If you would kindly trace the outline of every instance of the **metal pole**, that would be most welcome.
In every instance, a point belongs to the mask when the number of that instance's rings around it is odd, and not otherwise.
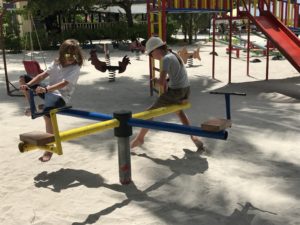
[[[7,70],[6,55],[5,50],[5,46],[3,26],[3,18],[4,12],[2,12],[2,14],[0,16],[0,30],[1,28],[0,35],[0,41],[2,52],[3,61],[5,77],[6,82],[6,86],[7,94],[10,95],[11,95],[9,84],[9,82]]]
[[[114,131],[115,136],[118,137],[118,153],[119,169],[119,173],[120,183],[124,185],[131,183],[131,166],[130,151],[130,147],[129,138],[132,134],[132,126],[128,125],[127,121],[132,117],[132,113],[129,111],[121,110],[123,111],[114,112],[114,118],[115,118],[120,121],[120,126],[115,128]]]
[[[266,80],[270,79],[269,78],[269,47],[270,43],[269,39],[267,39],[267,43],[266,56]]]
[[[212,46],[213,46],[212,57],[212,79],[215,79],[215,52],[216,54],[215,49],[215,37],[216,33],[215,35],[216,23],[216,15],[213,15],[213,36],[212,43],[213,41]]]
[[[233,8],[233,3],[232,1],[234,0],[230,0],[230,10],[229,27],[229,72],[228,81],[229,85],[231,83],[231,79],[232,65],[232,56],[231,52],[232,46],[232,24]]]
[[[229,121],[231,119],[230,104],[230,94],[225,94],[225,98],[226,110],[226,117]]]
[[[119,176],[121,184],[126,185],[124,184],[129,184],[131,181],[131,168],[130,149],[130,144],[129,137],[119,137],[117,138],[118,146],[118,152],[119,172]]]

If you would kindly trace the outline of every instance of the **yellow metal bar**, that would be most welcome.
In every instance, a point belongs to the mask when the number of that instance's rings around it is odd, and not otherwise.
[[[291,11],[290,13],[291,7],[290,8],[291,4],[291,1],[289,0],[287,2],[287,16],[286,21],[287,19],[287,25],[289,26],[291,22]]]
[[[142,112],[138,113],[132,115],[133,118],[142,119],[146,120],[149,119],[167,114],[179,111],[185,109],[192,107],[190,103],[186,103],[184,104],[180,104],[172,105],[155,109]]]
[[[65,131],[59,133],[59,141],[62,142],[89,135],[98,132],[114,128],[119,126],[119,121],[116,119],[106,121],[97,123],[77,128],[72,129]],[[179,104],[168,106],[133,114],[133,118],[143,119],[147,120],[156,117],[186,109],[191,107],[191,103],[186,103],[184,104]],[[57,142],[53,142],[43,146],[38,146],[29,144],[19,143],[23,145],[21,146],[22,152],[26,152],[31,151],[36,149],[40,149],[59,154],[54,144]]]
[[[163,40],[163,36],[162,33],[163,35],[162,28],[162,12],[158,12],[158,33],[159,37]]]
[[[44,150],[49,152],[56,153],[57,153],[56,148],[54,145],[55,144],[48,144],[44,146],[38,146],[30,144],[24,143],[25,142],[20,142],[19,145],[19,149],[22,150],[23,153],[26,152],[32,151],[38,149]]]
[[[274,12],[273,10],[273,15],[278,18],[277,11],[277,0],[273,0],[273,8]]]
[[[152,77],[151,76],[151,81],[154,88],[154,83],[153,79],[155,78],[155,61],[152,57],[150,58],[152,67],[151,70],[152,71],[151,75]]]
[[[150,18],[151,24],[150,25],[151,35],[155,32],[154,27],[154,21],[155,23],[154,18],[154,14],[150,12]]]
[[[77,138],[85,136],[98,132],[114,128],[119,126],[119,122],[117,119],[114,119],[110,120],[93,124],[84,126],[82,127],[71,129],[60,133],[61,141],[66,141]]]
[[[150,13],[150,19],[151,23],[150,28],[151,32],[151,36],[156,33],[155,30],[155,24],[153,23],[156,23],[155,18],[155,17],[154,13]],[[150,58],[151,62],[151,72],[152,76],[151,79],[152,81],[155,77],[155,61],[152,57]],[[153,86],[154,88],[154,85]]]
[[[58,111],[58,109],[52,109],[50,112],[50,116],[54,134],[55,140],[55,142],[50,143],[44,146],[37,146],[21,142],[19,145],[19,149],[23,152],[31,151],[37,149],[37,148],[43,150],[61,155],[63,154],[62,149],[61,143],[61,139],[59,133],[58,125],[57,121],[56,114]]]
[[[163,16],[162,18],[162,13],[160,10],[157,15],[158,17],[158,35],[162,40],[164,39],[163,36],[163,27],[162,22]],[[159,89],[159,96],[161,93],[161,89]],[[161,66],[161,62],[160,64],[160,68],[162,68]]]
[[[56,144],[55,150],[58,155],[62,155],[63,153],[61,143],[61,137],[60,139],[58,124],[56,114],[59,111],[56,109],[54,109],[50,111],[51,122],[52,124],[55,140],[55,144]]]
[[[179,8],[179,0],[175,0],[174,5],[175,8]]]
[[[159,96],[164,93],[164,87],[161,85],[159,85]],[[162,60],[159,61],[160,65],[160,71],[162,67],[163,69],[163,64]],[[160,77],[160,74],[159,75]]]
[[[257,0],[255,0],[253,1],[254,9],[254,16],[258,15],[257,14],[256,10],[257,12]],[[249,10],[250,10],[250,9],[249,8]]]
[[[59,133],[61,143],[63,141],[67,141],[73,139],[85,136],[98,132],[114,128],[119,126],[119,122],[117,119],[114,119],[110,120],[93,124],[65,131]],[[37,146],[28,144],[24,144],[22,148],[24,153],[25,152],[30,151],[36,149],[40,149],[45,150],[51,152],[58,153],[55,146],[54,147],[55,142],[51,142],[53,143],[50,143],[45,146]]]
[[[194,0],[194,8],[197,9],[198,7],[198,0]]]
[[[189,8],[189,0],[185,0],[184,4],[185,2],[184,6],[185,8]]]
[[[283,21],[281,21],[282,15],[281,16],[282,9],[282,2],[277,3],[279,4],[279,8],[278,12],[279,10],[278,17],[281,22]]]

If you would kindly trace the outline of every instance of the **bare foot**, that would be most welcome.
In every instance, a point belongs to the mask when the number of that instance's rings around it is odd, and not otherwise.
[[[191,138],[194,143],[196,146],[198,150],[203,150],[204,149],[204,145],[202,141],[199,139],[195,137],[193,137]]]
[[[43,155],[44,156],[42,156],[38,159],[42,162],[46,162],[50,160],[52,156],[53,153],[49,152],[46,151]]]
[[[131,143],[130,145],[131,149],[139,146],[143,145],[144,141],[145,140],[141,140],[137,138],[135,138]]]

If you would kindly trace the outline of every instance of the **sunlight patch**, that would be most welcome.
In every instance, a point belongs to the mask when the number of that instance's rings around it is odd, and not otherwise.
[[[271,160],[278,161],[293,163],[293,164],[298,165],[300,160],[300,154],[299,156],[300,147],[300,143],[299,136],[294,133],[290,132],[283,134],[282,132],[276,133],[267,132],[263,134],[253,134],[246,137],[245,138],[256,147],[257,150],[260,151]]]
[[[258,99],[262,100],[266,100],[279,103],[289,103],[298,102],[300,101],[296,99],[278,92],[272,92],[268,93],[262,93],[258,95]]]

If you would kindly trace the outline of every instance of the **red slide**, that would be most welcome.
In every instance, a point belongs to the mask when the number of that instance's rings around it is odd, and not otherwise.
[[[274,16],[271,12],[267,11],[263,11],[262,15],[255,17],[247,13],[248,16],[260,29],[265,36],[271,40],[274,45],[286,58],[295,68],[300,73],[300,41],[296,35],[288,28]]]

